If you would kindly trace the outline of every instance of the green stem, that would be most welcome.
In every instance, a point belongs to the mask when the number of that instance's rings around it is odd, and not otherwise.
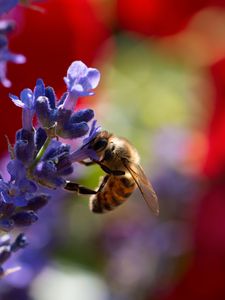
[[[40,161],[44,154],[48,146],[51,141],[51,137],[49,136],[48,136],[45,142],[39,151],[35,159],[31,165],[30,168],[30,173],[32,174],[34,169]]]

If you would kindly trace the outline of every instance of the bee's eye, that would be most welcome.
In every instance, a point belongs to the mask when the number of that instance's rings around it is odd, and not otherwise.
[[[93,146],[93,150],[97,151],[101,151],[105,149],[108,143],[109,142],[105,139],[101,139],[97,141]]]

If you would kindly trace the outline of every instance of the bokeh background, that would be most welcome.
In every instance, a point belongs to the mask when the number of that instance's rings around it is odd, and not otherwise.
[[[101,72],[101,82],[94,97],[80,101],[79,107],[89,107],[95,110],[97,121],[107,130],[131,140],[140,153],[142,164],[158,195],[160,204],[160,217],[153,217],[137,190],[123,206],[106,215],[94,215],[88,210],[88,198],[65,193],[53,193],[52,201],[41,213],[39,222],[26,232],[31,244],[9,262],[9,266],[17,264],[22,266],[22,270],[5,278],[0,284],[0,300],[7,300],[87,300],[221,300],[225,298],[225,0],[48,0],[38,4],[45,9],[44,13],[18,6],[7,16],[17,21],[17,31],[10,36],[10,46],[13,51],[24,54],[28,59],[25,65],[9,65],[8,76],[14,82],[10,92],[17,95],[25,87],[33,88],[37,78],[42,77],[46,84],[55,87],[58,97],[65,89],[63,78],[72,60],[83,60],[87,65],[99,68]],[[0,87],[0,129],[2,169],[7,149],[5,134],[13,141],[15,132],[21,125],[20,110],[11,104],[8,98],[9,90]],[[98,167],[85,168],[77,165],[73,179],[90,187],[96,187],[102,174]]]

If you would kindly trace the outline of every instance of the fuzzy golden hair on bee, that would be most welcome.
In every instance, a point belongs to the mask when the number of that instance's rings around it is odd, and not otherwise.
[[[103,213],[111,211],[125,202],[137,188],[141,193],[143,198],[151,210],[155,215],[159,215],[159,205],[157,196],[149,180],[140,164],[140,158],[138,152],[132,144],[127,139],[119,137],[107,131],[101,131],[88,143],[88,148],[96,153],[97,159],[93,159],[89,162],[81,161],[81,163],[87,166],[93,164],[98,164],[106,174],[100,181],[98,188],[95,191],[75,183],[68,182],[64,188],[68,190],[74,190],[81,194],[91,194],[89,206],[91,211],[95,213]]]
[[[103,130],[92,143],[93,148],[99,157],[99,163],[103,170],[104,170],[108,173],[101,182],[97,194],[90,197],[90,208],[93,212],[97,212],[99,213],[109,211],[115,208],[121,204],[138,188],[146,202],[155,215],[159,215],[159,206],[157,196],[143,169],[140,165],[140,158],[136,149],[127,139],[118,137]]]

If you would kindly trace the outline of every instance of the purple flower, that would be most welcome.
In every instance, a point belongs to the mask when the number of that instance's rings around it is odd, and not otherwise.
[[[20,226],[28,226],[32,224],[38,220],[38,217],[35,212],[31,211],[21,211],[12,215],[11,218],[14,221],[15,225]]]
[[[4,87],[8,88],[11,87],[11,82],[6,76],[7,68],[7,64],[9,61],[18,64],[22,64],[26,62],[26,57],[20,54],[15,54],[11,52],[10,51],[6,45],[5,47],[1,48],[0,51],[0,81]]]
[[[70,146],[62,143],[56,140],[52,140],[41,160],[37,165],[35,171],[34,169],[34,174],[39,182],[48,187],[52,188],[56,188],[61,186],[65,184],[65,179],[62,177],[72,173],[73,171],[72,163],[69,158]]]
[[[11,257],[12,252],[16,252],[20,249],[26,247],[28,243],[27,242],[25,235],[22,233],[16,237],[16,238],[14,242],[11,242],[11,239],[9,235],[7,234],[1,236],[0,243],[0,266],[1,272],[0,277],[1,277],[8,273],[8,274],[13,272],[17,270],[15,269],[9,269],[5,271],[3,270],[2,265],[3,264]]]
[[[4,47],[7,43],[8,42],[6,36],[5,36],[6,34],[11,32],[15,29],[15,25],[14,21],[8,20],[1,20],[0,23],[0,40],[5,39],[5,41],[2,45],[2,41],[0,44],[0,49],[3,45]]]
[[[19,3],[19,0],[0,0],[0,14],[2,14],[9,11],[10,10]]]
[[[9,61],[14,63],[19,64],[25,63],[26,59],[23,55],[19,54],[15,54],[10,51],[8,47],[8,39],[6,35],[14,30],[15,26],[14,22],[6,20],[2,20],[4,21],[0,21],[0,81],[4,87],[8,87],[12,86],[10,80],[8,80],[6,75],[7,71],[7,64]],[[1,2],[0,4],[0,14],[1,12]],[[12,2],[7,0],[8,3]]]
[[[36,105],[36,112],[38,120],[43,127],[48,128],[52,127],[56,121],[55,114],[56,116],[56,110],[51,108],[49,98],[45,96],[40,96],[37,98]]]
[[[22,209],[36,211],[40,209],[45,206],[48,202],[49,198],[50,200],[50,195],[45,194],[41,193],[41,194],[36,195],[32,198],[29,199],[27,205]]]
[[[94,120],[92,123],[92,125],[88,136],[83,140],[83,144],[85,145],[90,143],[90,141],[92,141],[97,135],[101,130],[101,126],[97,126],[97,120]]]
[[[78,96],[77,90],[72,86],[70,86],[69,93],[64,94],[58,102],[53,87],[46,87],[41,79],[38,79],[33,93],[31,89],[25,89],[20,93],[20,98],[11,94],[9,95],[14,104],[22,108],[23,112],[22,120],[23,122],[23,128],[31,132],[33,127],[32,121],[35,114],[38,120],[38,125],[46,129],[52,129],[53,136],[56,135],[63,138],[70,139],[78,138],[86,135],[89,130],[88,122],[94,117],[94,111],[91,109],[84,109],[74,112],[70,110],[66,103],[70,106],[68,98],[71,94],[73,98]],[[78,83],[74,84],[75,87],[82,83],[83,91],[80,95],[90,95],[94,93],[90,90],[95,87],[100,77],[99,73],[96,69],[88,68],[81,62],[74,62],[68,70],[68,75],[67,79],[72,82],[76,79]],[[83,74],[81,77],[81,70],[74,70],[74,66],[78,65],[83,67]],[[72,105],[74,109],[76,103],[73,101]],[[85,75],[84,69],[87,71]],[[75,78],[76,74],[78,78]],[[73,71],[69,70],[72,68]]]
[[[28,165],[33,159],[35,151],[34,131],[33,130],[29,131],[23,128],[16,132],[16,142],[14,146],[14,152],[15,158],[23,162],[25,164],[23,165]]]
[[[10,94],[9,95],[10,98],[16,106],[20,107],[23,109],[23,113],[22,118],[23,128],[27,130],[32,130],[32,122],[35,111],[36,105],[36,99],[41,96],[45,94],[45,89],[43,81],[40,79],[38,79],[36,85],[33,93],[32,90],[27,88],[23,90],[20,94],[20,98],[14,95]]]
[[[90,142],[92,141],[101,130],[101,126],[97,126],[97,122],[95,119],[92,123],[92,125],[89,133],[87,137],[85,137],[83,141],[83,145],[78,149],[72,152],[69,157],[72,163],[73,162],[80,161],[88,158],[96,160],[98,160],[98,157],[95,151],[89,147]]]
[[[57,125],[57,129],[56,127],[57,133],[58,135],[64,138],[69,138],[71,139],[81,137],[85,135],[89,131],[89,127],[87,123],[88,122],[94,117],[94,113],[93,110],[89,109],[83,109],[72,113],[72,111],[65,109],[59,106],[56,117]]]
[[[0,228],[5,231],[10,231],[15,226],[28,226],[37,220],[37,216],[34,211],[36,211],[46,205],[49,199],[48,195],[44,194],[37,193],[38,187],[33,181],[27,178],[26,170],[22,162],[18,160],[14,159],[9,162],[7,166],[7,170],[11,177],[9,182],[5,182],[2,177],[0,180],[0,216],[1,214],[0,223]]]
[[[92,68],[88,68],[83,62],[79,61],[74,61],[70,66],[67,72],[67,77],[64,77],[64,80],[67,86],[68,92],[68,94],[62,106],[65,110],[66,109],[73,111],[76,104],[78,98],[82,96],[89,96],[94,94],[92,90],[93,89],[97,87],[100,80],[100,72],[96,69]]]
[[[58,102],[53,88],[47,86],[44,93],[36,99],[36,103],[35,110],[38,120],[41,126],[45,128],[53,128],[54,126],[55,134],[58,136],[69,139],[72,139],[84,136],[89,130],[88,122],[94,117],[94,111],[90,109],[84,109],[74,112],[70,110],[63,108],[62,104],[65,99],[65,93],[62,97]]]
[[[16,132],[16,140],[13,147],[8,141],[9,150],[11,159],[7,165],[7,172],[10,177],[7,181],[0,175],[0,230],[6,231],[10,231],[21,226],[29,226],[36,222],[38,218],[37,212],[48,203],[50,197],[51,189],[63,190],[67,181],[67,176],[73,172],[73,163],[88,158],[93,160],[98,158],[94,150],[90,148],[90,141],[94,139],[101,129],[96,124],[96,120],[92,122],[90,129],[89,123],[94,117],[94,111],[91,109],[84,109],[73,112],[76,101],[79,96],[93,95],[92,89],[96,87],[100,78],[100,74],[98,70],[86,67],[82,62],[75,62],[69,67],[65,81],[69,90],[58,100],[52,87],[45,87],[44,82],[40,79],[37,80],[34,90],[27,88],[22,90],[20,97],[10,94],[10,98],[15,105],[22,108],[22,128]],[[0,239],[0,276],[6,274],[2,268],[2,263],[6,261],[12,253],[25,246],[26,242],[24,236],[19,236],[14,243],[10,243],[7,239]],[[58,137],[73,139],[80,137],[84,137],[80,141],[81,146],[77,150],[72,152],[69,144],[65,144],[60,141]],[[7,40],[4,35],[11,28],[4,25],[0,30],[0,66],[1,64],[1,55],[7,47]],[[13,55],[9,54],[8,58],[13,59]],[[33,122],[34,118],[38,122]],[[43,185],[45,191],[43,194]]]
[[[11,245],[11,251],[15,252],[16,251],[27,246],[28,244],[27,239],[23,233],[22,233],[18,235],[15,240]]]
[[[20,94],[20,98],[17,97],[17,96],[10,94],[9,95],[9,96],[15,105],[22,108],[26,108],[34,112],[35,104],[35,99],[33,93],[31,89],[25,88],[27,89],[22,90],[22,92]]]
[[[36,192],[37,188],[36,184],[32,181],[26,178],[26,171],[22,163],[18,160],[13,160],[8,163],[7,167],[8,171],[11,176],[10,182],[6,182],[2,179],[0,179],[1,203],[0,209],[3,213],[4,212],[7,204],[11,204],[16,207],[22,207],[28,204],[28,198],[30,198],[30,195]]]

